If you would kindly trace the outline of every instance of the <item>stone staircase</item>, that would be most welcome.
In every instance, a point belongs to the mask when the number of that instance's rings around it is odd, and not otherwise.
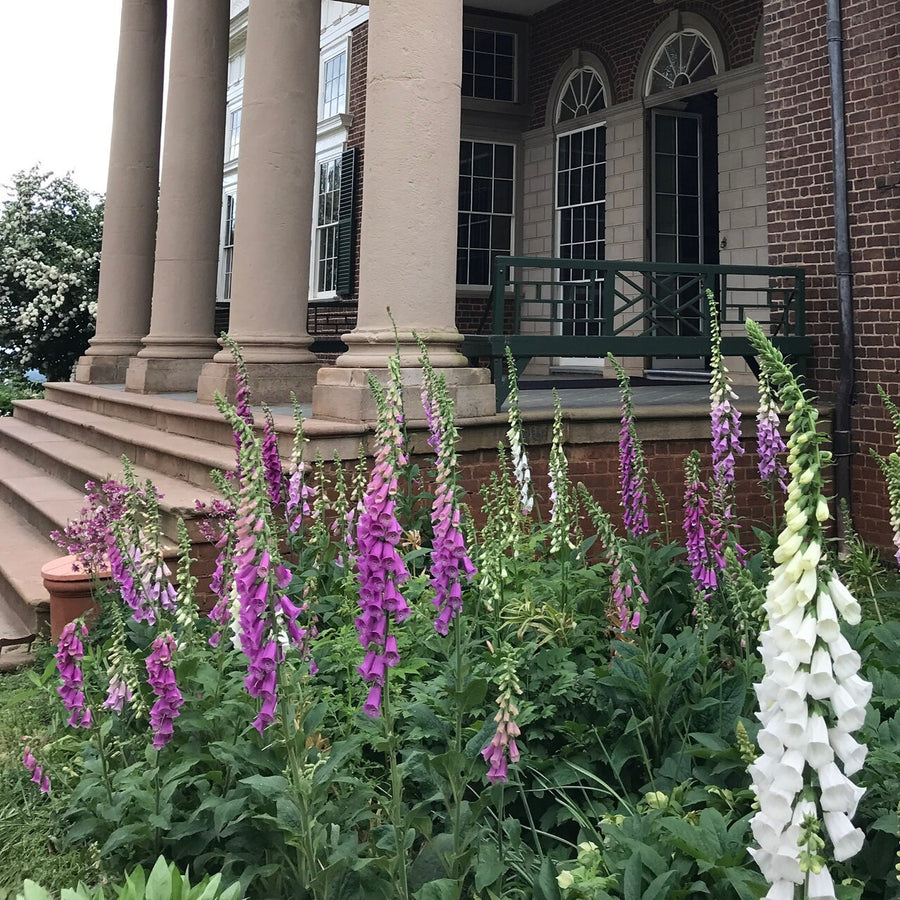
[[[13,418],[0,418],[0,640],[22,637],[45,628],[49,615],[49,601],[40,576],[41,566],[64,553],[49,538],[49,534],[79,515],[84,503],[84,482],[122,476],[121,455],[126,455],[135,465],[138,479],[151,478],[162,495],[161,512],[164,537],[174,545],[178,517],[184,517],[194,541],[201,541],[194,501],[211,502],[216,495],[210,476],[210,469],[229,470],[234,462],[233,437],[217,409],[165,396],[126,394],[121,388],[68,384],[46,384],[45,399],[17,402]],[[290,419],[279,416],[280,438],[286,452],[289,448]]]

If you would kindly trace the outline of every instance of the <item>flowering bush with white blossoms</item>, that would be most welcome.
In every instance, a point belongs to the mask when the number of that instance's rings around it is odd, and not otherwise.
[[[0,207],[0,349],[0,367],[21,373],[34,367],[50,381],[67,380],[78,357],[84,352],[94,329],[98,285],[103,206],[96,196],[79,187],[69,176],[57,177],[34,168],[13,175],[10,198]]]

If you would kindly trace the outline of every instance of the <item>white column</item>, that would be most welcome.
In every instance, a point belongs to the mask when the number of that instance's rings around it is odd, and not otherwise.
[[[76,381],[87,383],[122,383],[129,361],[141,348],[141,340],[149,331],[157,219],[166,15],[166,4],[157,0],[122,0],[120,32],[100,270],[96,332],[76,369]]]
[[[237,208],[229,333],[240,345],[256,398],[272,402],[289,400],[291,390],[308,402],[318,366],[306,327],[309,275],[309,247],[312,223],[318,93],[320,0],[294,0],[290,3],[258,0],[249,8],[239,170],[240,201]],[[222,350],[204,367],[198,385],[198,399],[212,403],[216,390],[226,395],[232,389],[234,372],[229,350]]]
[[[407,382],[412,386],[421,378],[413,331],[428,343],[433,366],[446,370],[451,392],[456,394],[460,415],[481,415],[493,410],[493,394],[484,371],[465,368],[466,360],[458,351],[461,336],[455,326],[455,298],[462,41],[462,0],[371,0],[369,13],[363,204],[360,243],[360,284],[357,328],[344,338],[350,349],[338,359],[337,367],[320,369],[313,399],[315,416],[356,420],[372,418],[374,411],[367,385],[367,371],[383,372],[398,339]]]
[[[165,131],[150,331],[143,341],[143,348],[130,364],[126,378],[127,389],[142,392],[194,390],[203,363],[211,358],[217,347],[213,333],[221,203],[230,0],[175,0]]]

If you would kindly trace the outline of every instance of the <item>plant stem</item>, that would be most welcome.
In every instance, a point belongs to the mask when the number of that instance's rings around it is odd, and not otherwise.
[[[405,846],[405,831],[402,820],[402,779],[397,758],[396,737],[393,714],[390,699],[390,671],[385,672],[382,709],[388,747],[391,784],[391,799],[390,808],[395,841],[395,887],[398,891],[396,900],[408,900],[409,895],[408,891]]]

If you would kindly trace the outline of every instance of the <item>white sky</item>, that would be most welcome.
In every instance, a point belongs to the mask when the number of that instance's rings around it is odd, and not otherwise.
[[[0,200],[8,196],[5,188],[14,172],[37,165],[60,175],[70,171],[77,183],[91,191],[105,192],[106,183],[120,13],[120,0],[7,0],[3,4],[3,46],[0,55],[0,112]]]

